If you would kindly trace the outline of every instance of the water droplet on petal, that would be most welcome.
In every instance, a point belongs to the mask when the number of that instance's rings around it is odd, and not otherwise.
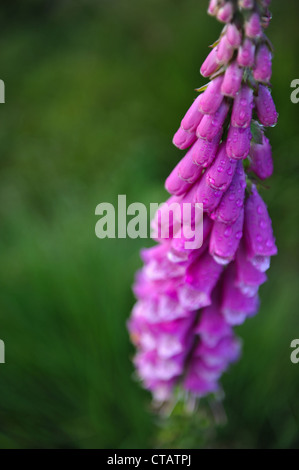
[[[235,237],[238,241],[239,240],[242,238],[243,234],[243,232],[242,231],[238,231],[235,235]]]
[[[224,236],[228,238],[229,237],[231,236],[232,232],[232,228],[233,227],[229,226],[225,229],[224,234]]]
[[[266,220],[261,220],[259,223],[260,228],[265,229],[267,225],[265,221]]]

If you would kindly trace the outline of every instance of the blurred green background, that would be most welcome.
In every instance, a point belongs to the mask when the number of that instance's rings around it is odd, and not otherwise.
[[[156,446],[191,447],[212,447],[287,448],[299,446],[299,366],[290,362],[290,340],[299,337],[298,232],[299,106],[290,102],[290,82],[299,76],[297,44],[299,37],[297,1],[272,0],[273,21],[267,33],[275,46],[273,93],[280,114],[279,125],[268,132],[274,151],[275,173],[270,182],[271,189],[263,193],[273,219],[280,254],[273,260],[268,283],[262,287],[262,305],[259,315],[237,329],[244,342],[243,358],[222,378],[226,396],[223,403],[228,424],[207,429],[198,414],[161,421],[150,411],[150,395],[133,380],[132,351],[125,325],[134,301],[131,289],[135,270],[140,266],[139,251],[142,246],[150,246],[150,240],[98,240],[95,235],[95,206],[101,202],[117,203],[117,194],[126,194],[128,202],[162,202],[166,197],[162,182],[183,154],[171,145],[172,136],[195,95],[194,89],[204,84],[198,70],[222,26],[206,15],[207,1],[191,0],[5,1],[0,3],[0,77],[6,83],[6,104],[0,106],[0,135],[1,157],[0,181],[1,259],[0,290],[0,337],[6,344],[6,364],[0,365],[0,448],[144,448]]]

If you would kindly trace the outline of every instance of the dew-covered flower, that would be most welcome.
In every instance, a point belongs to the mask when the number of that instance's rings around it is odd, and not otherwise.
[[[256,81],[268,83],[270,81],[272,73],[272,54],[270,50],[268,45],[264,43],[259,46],[256,53],[255,62],[253,73],[254,78]]]
[[[264,128],[276,125],[278,116],[269,86],[272,70],[272,52],[264,32],[269,22],[269,0],[240,0],[209,0],[208,13],[224,24],[223,31],[200,68],[202,74],[210,82],[199,89],[199,95],[194,99],[182,120],[173,140],[174,145],[186,152],[166,180],[165,187],[171,196],[158,210],[152,223],[155,233],[156,246],[142,251],[143,266],[136,276],[133,290],[137,298],[128,326],[132,341],[137,349],[134,361],[138,376],[157,402],[171,400],[177,387],[198,398],[219,390],[221,376],[240,355],[241,344],[234,332],[234,326],[257,314],[260,304],[259,289],[267,280],[266,272],[270,265],[271,257],[278,254],[270,217],[258,183],[270,177],[273,171],[272,149]],[[187,222],[181,218],[182,209],[188,203],[191,207],[191,224],[196,231],[202,231],[201,244],[193,248],[186,245],[187,237],[183,229]],[[203,211],[199,217],[195,210],[196,204],[201,204]]]
[[[250,39],[249,38],[245,38],[242,45],[241,46],[238,50],[237,61],[238,65],[242,67],[252,67],[254,63],[255,55],[255,46],[254,42]]]

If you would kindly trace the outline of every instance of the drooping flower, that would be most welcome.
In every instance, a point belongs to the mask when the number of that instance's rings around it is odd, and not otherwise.
[[[272,70],[272,52],[264,32],[270,20],[268,0],[243,0],[210,0],[208,12],[226,25],[201,68],[201,75],[210,78],[210,82],[193,102],[183,119],[172,143],[187,152],[167,178],[165,186],[171,196],[157,212],[152,224],[158,244],[152,248],[142,251],[143,268],[137,274],[134,286],[134,292],[138,300],[133,310],[128,326],[132,340],[138,350],[134,360],[138,375],[145,386],[159,402],[171,399],[177,386],[196,397],[200,397],[218,390],[221,376],[240,355],[240,342],[236,337],[233,328],[256,314],[259,307],[259,287],[267,281],[266,271],[270,265],[270,258],[277,253],[270,217],[265,203],[259,193],[258,181],[270,177],[273,171],[272,150],[263,128],[276,125],[278,116],[269,87]],[[192,235],[201,232],[200,243],[192,247],[187,245],[189,231]],[[182,214],[186,204],[191,206],[189,226]],[[196,210],[198,203],[203,211],[199,214]]]

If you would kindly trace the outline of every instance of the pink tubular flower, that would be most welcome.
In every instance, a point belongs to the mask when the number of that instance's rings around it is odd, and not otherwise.
[[[211,234],[210,241],[210,252],[217,263],[224,265],[229,264],[234,258],[243,234],[244,209],[241,209],[239,216],[237,220],[231,224],[227,224],[223,222],[219,221],[215,221],[213,227]]]
[[[258,117],[261,124],[267,127],[273,127],[277,123],[278,115],[276,111],[275,105],[272,98],[270,90],[265,86],[259,84],[258,95],[255,99],[255,104]]]
[[[173,141],[174,145],[180,149],[185,149],[191,146],[196,140],[196,136],[195,132],[191,132],[184,130],[181,126],[178,131],[176,133],[173,139]]]
[[[242,34],[240,30],[235,24],[231,23],[230,23],[227,28],[226,37],[228,42],[230,46],[234,48],[238,48],[241,44],[242,38]]]
[[[201,121],[197,129],[196,134],[198,138],[206,139],[211,142],[219,133],[222,129],[225,120],[229,110],[229,103],[224,100],[218,109],[215,114],[206,114]]]
[[[217,344],[213,346],[207,345],[200,341],[199,342],[188,365],[183,385],[185,389],[199,398],[213,392],[216,392],[219,388],[218,380],[226,370],[231,362],[235,362],[238,358],[240,354],[240,343],[232,334],[221,338]]]
[[[227,35],[224,35],[221,39],[218,46],[217,45],[216,54],[216,59],[219,65],[220,64],[227,64],[230,60],[232,57],[234,52],[234,48],[229,42],[227,38]],[[207,75],[206,76],[212,75],[211,74],[211,73]]]
[[[199,105],[199,109],[201,113],[206,114],[215,114],[221,104],[223,100],[223,96],[221,92],[221,87],[223,82],[223,78],[224,77],[220,76],[211,81],[207,88],[202,95],[202,98]]]
[[[215,157],[217,150],[222,134],[222,130],[221,127],[217,134],[209,140],[199,137],[195,144],[193,146],[191,150],[192,159],[194,163],[205,168],[209,166],[213,161]]]
[[[213,48],[212,50],[202,65],[200,71],[203,77],[208,77],[217,71],[219,67],[220,62],[218,60],[218,52],[217,48]]]
[[[232,3],[230,2],[226,2],[218,11],[217,15],[217,19],[222,22],[224,23],[228,23],[232,19],[234,11],[234,8]]]
[[[226,191],[230,184],[233,178],[235,172],[237,161],[230,159],[227,155],[225,142],[223,142],[219,148],[216,158],[213,163],[210,167],[206,172],[206,177],[208,185],[215,190]]]
[[[178,196],[186,193],[191,187],[194,182],[200,178],[202,171],[202,167],[198,165],[193,162],[191,150],[189,151],[186,155],[179,163],[172,172],[167,179],[165,183],[165,187],[169,193]]]
[[[238,162],[234,176],[232,182],[227,190],[223,196],[217,208],[211,213],[211,217],[213,220],[220,221],[227,224],[231,224],[235,222],[238,218],[241,212],[244,205],[245,192],[246,184],[246,178],[242,162]]]
[[[181,122],[181,128],[191,133],[195,131],[203,117],[203,115],[199,110],[199,105],[202,98],[200,94],[194,101],[184,117]]]
[[[128,324],[131,339],[137,349],[134,361],[138,376],[157,402],[171,401],[178,387],[197,398],[219,391],[221,376],[240,355],[240,342],[235,336],[234,327],[257,313],[259,306],[259,288],[268,280],[265,271],[270,267],[270,258],[278,253],[266,204],[259,193],[256,181],[270,177],[273,171],[271,144],[265,135],[263,126],[275,126],[278,117],[268,85],[272,70],[272,57],[263,29],[267,26],[270,15],[268,11],[269,0],[261,0],[258,5],[254,0],[210,0],[208,12],[225,24],[219,40],[201,66],[201,74],[210,80],[193,103],[182,120],[172,142],[179,148],[188,151],[167,178],[165,185],[171,196],[157,211],[151,225],[157,245],[141,252],[143,266],[136,276],[133,290],[137,300]],[[189,219],[184,216],[185,206],[189,208]],[[202,210],[196,211],[198,204]]]
[[[202,203],[204,211],[210,213],[216,209],[220,201],[223,194],[221,190],[216,190],[209,185],[206,178],[204,176],[200,181],[197,188],[197,192],[195,198],[196,202]]]
[[[212,347],[216,346],[219,341],[225,337],[232,336],[232,328],[228,325],[223,316],[220,312],[219,307],[217,304],[214,303],[209,306],[203,309],[200,319],[195,329],[194,328],[194,333],[199,335],[203,343],[207,346]]]
[[[237,62],[239,66],[244,67],[252,67],[254,63],[255,53],[255,45],[250,39],[246,38],[245,39],[238,51]]]
[[[181,268],[187,264],[189,264],[203,254],[204,254],[207,249],[209,240],[209,234],[211,229],[212,221],[205,215],[202,222],[203,235],[202,240],[199,240],[198,247],[187,248],[186,242],[189,238],[184,236],[184,235],[179,238],[173,238],[167,253],[168,260],[175,264]],[[197,223],[198,227],[201,224]]]
[[[240,159],[245,159],[248,155],[250,151],[250,142],[252,137],[251,132],[249,126],[248,128],[234,127],[231,123],[228,133],[227,142],[226,146],[227,154],[230,158],[239,160]]]
[[[243,85],[240,90],[235,99],[234,102],[231,121],[233,127],[248,128],[251,124],[253,105],[253,91],[248,85]]]
[[[250,170],[254,172],[261,180],[266,180],[264,179],[270,178],[273,172],[273,166],[272,153],[271,146],[269,140],[265,135],[263,135],[261,144],[256,143],[252,142],[250,152]]]
[[[271,78],[272,72],[272,54],[267,45],[263,43],[258,49],[256,55],[255,62],[255,66],[253,71],[253,75],[256,81],[263,82],[269,82]]]
[[[232,334],[223,337],[219,341],[214,347],[210,346],[202,342],[199,343],[194,353],[194,357],[197,358],[197,357],[202,358],[202,360],[209,370],[216,372],[216,379],[224,372],[230,362],[234,362],[239,356],[240,349],[240,345],[239,341],[235,339]]]
[[[245,237],[248,257],[254,264],[254,259],[257,257],[269,257],[277,254],[277,250],[273,234],[271,220],[267,210],[267,206],[259,195],[255,186],[253,186],[252,191],[245,204]]]
[[[248,21],[246,21],[245,26],[245,33],[247,37],[255,39],[256,38],[260,37],[262,33],[262,30],[260,22],[260,17],[258,13],[253,13],[250,17]]]
[[[211,293],[217,282],[222,271],[222,266],[213,260],[208,251],[206,251],[204,255],[195,260],[192,264],[187,267],[185,278],[185,285],[179,289],[179,297],[183,305],[189,309],[194,310],[199,308],[198,306],[194,306],[192,296],[196,292],[200,297],[201,307],[207,306],[211,304]]]
[[[267,277],[264,272],[258,271],[247,258],[246,251],[243,243],[240,243],[236,256],[236,280],[235,284],[241,291],[245,295],[251,297],[256,295],[258,291],[260,285],[267,281]]]
[[[210,1],[208,9],[208,13],[213,16],[216,16],[219,6],[218,5],[218,0],[210,0]]]
[[[242,80],[243,72],[243,70],[238,66],[237,62],[232,62],[227,68],[225,73],[223,82],[221,88],[221,93],[226,96],[234,98],[237,94],[240,88]]]
[[[236,286],[235,279],[235,267],[233,262],[226,271],[225,274],[224,279],[222,296],[221,311],[228,324],[233,326],[242,324],[248,316],[252,316],[256,314],[259,306],[259,299],[257,294],[251,297],[244,295],[240,289]]]

